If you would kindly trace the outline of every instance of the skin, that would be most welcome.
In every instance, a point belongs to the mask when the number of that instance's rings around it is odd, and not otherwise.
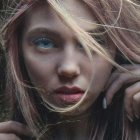
[[[12,121],[8,121],[6,122],[1,122],[0,125],[0,139],[3,140],[21,140],[19,136],[32,137],[33,137],[33,134],[32,133],[27,126],[24,125],[20,123]]]
[[[54,11],[46,5],[42,5],[36,7],[30,11],[26,17],[26,23],[23,35],[22,48],[23,55],[25,63],[29,76],[31,80],[35,86],[43,88],[44,92],[39,92],[44,98],[53,104],[57,106],[63,107],[62,103],[53,97],[53,91],[59,87],[64,86],[76,86],[80,88],[85,91],[87,88],[91,79],[91,75],[93,74],[93,86],[89,89],[88,94],[84,101],[80,106],[78,110],[77,109],[72,112],[65,114],[72,115],[78,115],[84,113],[94,102],[100,94],[104,87],[106,82],[110,75],[112,69],[112,65],[103,58],[96,54],[93,54],[93,64],[92,66],[87,55],[82,47],[81,47],[73,33],[62,21]],[[87,20],[95,21],[94,17],[86,6],[79,2],[72,1],[65,3],[65,7],[70,8],[71,14],[77,16],[82,17]],[[46,48],[35,44],[33,39],[39,39],[43,37],[51,40],[54,45],[55,46]],[[78,22],[80,27],[87,31],[92,31],[98,28],[96,27],[90,26],[87,24],[80,23],[75,19],[77,23]],[[110,45],[104,44],[103,47],[107,47],[110,52],[112,52],[113,57],[116,49]],[[74,3],[75,7],[72,6]]]
[[[119,89],[125,85],[127,86],[124,93],[125,94],[124,99],[124,106],[127,116],[130,121],[133,121],[135,119],[139,119],[140,115],[140,108],[139,110],[140,102],[140,66],[138,65],[123,65],[123,67],[127,69],[131,72],[133,73],[133,74],[122,72],[121,72],[117,70],[111,75],[107,85],[106,88],[106,96],[107,104],[110,105],[113,98],[116,92],[120,90]],[[126,85],[130,84],[129,85],[129,86]]]
[[[90,107],[105,88],[106,92],[106,97],[107,103],[109,106],[115,93],[125,84],[129,81],[133,85],[128,87],[125,91],[125,97],[124,102],[125,108],[130,120],[135,116],[138,118],[140,114],[140,111],[138,107],[140,102],[140,82],[136,82],[140,79],[133,76],[129,74],[122,72],[121,73],[117,70],[111,75],[112,65],[105,60],[97,54],[93,54],[93,65],[91,65],[88,57],[84,51],[79,45],[77,40],[72,32],[60,19],[55,13],[55,12],[46,5],[41,5],[43,6],[38,6],[31,10],[26,17],[26,25],[25,25],[22,43],[22,50],[25,63],[28,73],[32,81],[35,86],[43,88],[45,92],[39,94],[43,94],[44,98],[49,99],[54,104],[61,105],[56,102],[51,96],[51,99],[47,93],[57,87],[64,85],[75,85],[80,87],[85,90],[88,86],[91,75],[93,74],[94,79],[93,81],[93,85],[90,89],[86,98],[83,103],[78,110],[73,111],[68,114],[69,116],[82,115],[86,112],[84,111],[90,108]],[[6,122],[0,123],[0,140],[20,140],[19,135],[32,136],[29,129],[25,126],[19,123],[9,121],[11,122]],[[33,35],[39,36],[43,34],[35,29],[39,28],[45,28],[45,32],[52,31],[60,35],[56,36],[48,34],[44,35],[54,40],[61,46],[56,49],[53,48],[49,49],[38,48],[35,44],[32,43],[31,39]],[[72,7],[69,9],[74,15],[82,17],[93,22],[96,22],[92,13],[81,3],[77,1],[71,0],[71,1],[65,0],[65,7]],[[75,123],[71,128],[71,130],[75,131],[76,136],[72,139],[86,139],[86,130],[88,131],[87,126],[83,127],[83,122],[86,122],[87,118],[85,117],[80,119],[82,123]],[[80,27],[87,31],[96,29],[96,27],[92,27],[84,23],[80,22],[75,17],[75,19]],[[137,74],[139,74],[140,66],[125,65],[124,67]],[[102,47],[106,47],[113,57],[115,56],[116,49],[113,45],[108,43],[108,44]],[[69,131],[70,129],[65,129],[62,125],[62,130]],[[63,79],[67,79],[66,81]],[[72,6],[75,5],[75,7]]]
[[[25,28],[23,32],[22,47],[22,51],[25,64],[28,73],[31,80],[36,87],[43,88],[44,92],[39,91],[39,94],[46,100],[59,107],[63,107],[62,103],[53,97],[53,91],[57,88],[63,86],[77,86],[85,91],[87,88],[91,79],[91,75],[93,74],[93,82],[90,88],[86,97],[81,105],[73,111],[61,114],[60,115],[65,119],[69,119],[73,116],[79,116],[75,119],[81,121],[67,126],[62,125],[58,130],[62,136],[61,140],[65,139],[65,134],[69,133],[73,140],[81,140],[87,139],[89,132],[89,128],[85,125],[83,127],[83,122],[86,124],[88,120],[88,116],[83,117],[86,113],[92,109],[91,106],[100,94],[104,88],[107,81],[111,73],[112,67],[110,63],[100,56],[94,53],[93,54],[93,64],[92,66],[87,55],[70,28],[68,28],[55,12],[55,11],[48,6],[44,4],[42,5],[38,5],[31,10],[26,16],[26,21]],[[98,27],[90,26],[83,22],[79,22],[76,17],[77,16],[93,22],[96,22],[94,17],[89,9],[85,5],[78,1],[67,1],[64,5],[71,13],[74,17],[79,26],[86,31],[94,31]],[[43,37],[50,40],[54,43],[54,46],[48,47],[34,43],[34,41]],[[102,46],[108,49],[113,58],[115,56],[116,48],[109,43]],[[65,132],[63,134],[60,132]],[[72,6],[75,5],[75,7]]]

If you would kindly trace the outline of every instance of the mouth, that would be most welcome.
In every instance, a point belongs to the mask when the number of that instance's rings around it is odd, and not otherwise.
[[[85,91],[80,88],[76,86],[69,87],[67,86],[62,86],[64,87],[60,87],[55,90],[54,91],[53,97],[54,97],[56,101],[67,104],[71,104],[75,103],[79,101],[83,95]]]

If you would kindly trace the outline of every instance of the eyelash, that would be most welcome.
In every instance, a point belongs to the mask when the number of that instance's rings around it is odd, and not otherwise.
[[[56,46],[55,43],[53,43],[53,41],[45,37],[38,37],[38,38],[32,40],[31,42],[32,42],[33,45],[36,46],[37,48],[40,48],[40,49],[46,49],[47,50],[47,49],[53,49],[53,48],[56,48]],[[77,46],[79,49],[83,49],[83,46],[80,43]],[[45,47],[42,46],[41,45],[44,45]],[[46,46],[45,45],[46,45]]]
[[[35,38],[37,39],[32,40],[33,46],[34,44],[37,48],[44,49],[50,49],[55,48],[55,44],[49,39],[45,37],[38,37],[40,38]]]
[[[43,49],[47,49],[45,50],[50,49],[56,48],[56,47],[52,40],[49,39],[45,37],[40,37],[36,38],[32,40],[32,44],[36,46],[38,48]],[[106,38],[102,35],[92,35],[92,36],[100,45],[105,46],[106,44]],[[83,49],[83,46],[79,43],[78,47],[81,49]]]

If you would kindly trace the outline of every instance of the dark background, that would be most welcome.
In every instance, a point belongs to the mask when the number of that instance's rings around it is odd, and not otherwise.
[[[5,104],[7,103],[4,96],[5,80],[5,73],[6,75],[5,68],[6,67],[5,63],[6,65],[5,61],[6,63],[5,59],[5,55],[4,55],[5,53],[1,43],[1,34],[0,35],[0,121],[3,121],[5,118],[6,120],[7,112],[8,114],[7,109]],[[4,14],[3,9],[5,3],[6,5],[7,1],[8,0],[0,0],[0,33],[1,33],[1,29],[3,20],[3,18],[2,18]]]

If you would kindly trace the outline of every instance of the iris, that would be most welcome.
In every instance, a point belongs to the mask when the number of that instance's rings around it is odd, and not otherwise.
[[[54,48],[55,47],[54,44],[50,39],[46,38],[36,38],[38,39],[34,39],[32,42],[37,48],[48,49]]]

